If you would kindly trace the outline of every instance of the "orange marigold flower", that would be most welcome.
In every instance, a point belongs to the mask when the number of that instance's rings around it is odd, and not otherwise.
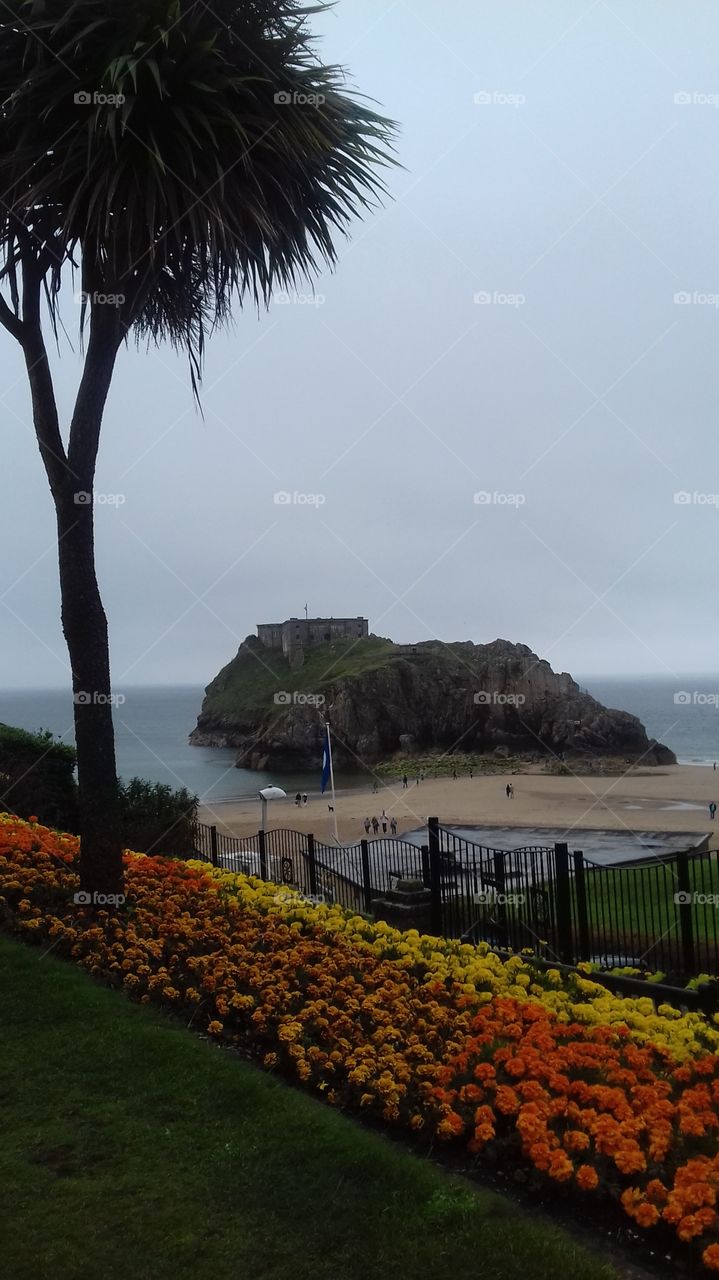
[[[587,1134],[579,1130],[569,1130],[564,1136],[563,1143],[567,1150],[576,1151],[586,1150],[590,1144],[590,1139]]]
[[[646,1194],[649,1199],[661,1203],[665,1203],[668,1195],[667,1189],[659,1179],[652,1179],[647,1183],[646,1190]]]
[[[634,1214],[635,1220],[640,1227],[647,1228],[654,1226],[660,1218],[658,1208],[647,1202],[638,1206]]]
[[[437,1127],[437,1134],[441,1139],[446,1140],[459,1136],[463,1133],[465,1126],[463,1119],[456,1112],[450,1111],[448,1115],[440,1121]]]
[[[518,1078],[524,1075],[526,1071],[525,1064],[519,1056],[506,1060],[505,1067],[508,1073],[514,1077]]]
[[[505,1115],[516,1114],[520,1107],[520,1102],[515,1090],[508,1086],[502,1085],[496,1090],[495,1104],[496,1108]]]
[[[712,1270],[719,1271],[719,1244],[712,1244],[705,1249],[702,1255],[702,1262],[707,1269]]]
[[[582,1164],[576,1171],[575,1179],[580,1189],[586,1191],[596,1189],[599,1183],[599,1178],[595,1168],[586,1164]]]
[[[553,1152],[550,1159],[548,1171],[551,1178],[561,1182],[569,1180],[574,1175],[574,1166],[563,1151],[558,1150]]]
[[[695,1214],[690,1214],[682,1218],[677,1227],[677,1234],[680,1240],[686,1243],[704,1233],[704,1226],[702,1220]]]

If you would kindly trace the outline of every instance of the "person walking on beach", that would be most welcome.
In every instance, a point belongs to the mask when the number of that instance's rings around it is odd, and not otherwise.
[[[295,803],[297,807],[299,807],[301,803],[301,793],[297,792],[295,799]]]
[[[374,835],[376,836],[378,832],[379,828],[379,822],[376,816],[373,816],[371,823]]]
[[[716,812],[717,806],[715,802],[710,802],[709,806],[709,810],[710,816],[712,822],[714,821]]]
[[[364,824],[365,835],[369,835],[370,827],[371,825],[369,817],[365,817]]]
[[[303,806],[306,806],[308,803],[308,797],[307,793],[303,793],[302,800]]]
[[[377,794],[378,792],[378,784],[376,780],[375,780],[373,784],[373,794]]]
[[[511,785],[507,782],[505,789],[507,798],[509,798],[511,793]]]
[[[403,789],[407,789],[408,785],[408,778],[406,774],[405,774],[402,781],[403,783]]]
[[[388,818],[384,809],[383,809],[380,820],[381,822],[383,833],[386,833],[388,824]]]
[[[458,775],[455,767],[453,770],[452,776],[454,780],[457,780]]]
[[[514,797],[514,787],[513,783],[509,783],[509,798],[513,799]]]
[[[391,832],[394,837],[397,833],[397,820],[395,816],[392,816],[390,823]]]

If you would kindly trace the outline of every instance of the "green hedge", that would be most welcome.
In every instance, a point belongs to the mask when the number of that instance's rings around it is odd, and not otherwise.
[[[78,792],[75,776],[76,755],[74,747],[64,743],[47,731],[33,733],[0,723],[0,810],[6,809],[23,818],[35,817],[45,826],[78,833]],[[193,852],[192,824],[196,818],[198,799],[185,788],[174,790],[168,785],[133,778],[128,783],[119,783],[119,812],[125,847],[141,852],[190,856]]]
[[[77,788],[74,775],[76,757],[74,748],[57,739],[48,731],[33,733],[0,723],[0,806],[24,818],[35,816],[45,825],[73,832],[78,830]]]

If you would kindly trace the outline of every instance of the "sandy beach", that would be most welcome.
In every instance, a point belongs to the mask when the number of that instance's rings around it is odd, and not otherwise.
[[[371,787],[338,793],[336,808],[340,840],[347,843],[362,836],[364,817],[380,816],[383,809],[397,818],[398,834],[425,825],[428,816],[437,815],[442,824],[452,826],[551,828],[618,831],[687,832],[705,833],[713,831],[707,805],[712,801],[719,803],[719,775],[709,767],[676,765],[617,776],[596,777],[591,775],[549,776],[533,771],[512,775],[428,779],[418,785],[411,779],[405,791],[400,780],[381,781],[376,795]],[[297,807],[293,796],[268,804],[268,828],[290,828],[315,834],[322,841],[331,837],[332,819],[326,798],[317,793],[310,795],[306,806]],[[259,799],[200,807],[199,819],[230,835],[248,836],[258,831],[260,812]],[[508,780],[514,784],[514,799],[508,799],[505,790]]]

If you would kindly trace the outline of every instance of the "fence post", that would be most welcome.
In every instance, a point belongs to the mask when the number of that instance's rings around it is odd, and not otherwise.
[[[311,895],[316,898],[318,895],[318,888],[314,834],[307,834],[307,856],[309,883],[309,890]]]
[[[217,828],[213,824],[210,828],[210,845],[211,863],[215,868],[219,865],[218,849]]]
[[[258,842],[260,858],[260,876],[263,881],[268,881],[268,871],[266,847],[266,834],[264,830],[258,831]]]
[[[678,911],[684,970],[686,975],[693,975],[696,971],[696,965],[692,911],[692,888],[689,870],[689,859],[687,850],[677,851],[677,883],[678,891],[674,897],[675,903],[678,907]]]
[[[588,910],[586,887],[586,872],[583,851],[574,850],[573,855],[576,895],[578,933],[578,960],[589,960],[591,951]]]
[[[422,845],[421,850],[422,879],[426,888],[431,888],[431,882],[429,847],[426,845]]]
[[[364,904],[366,913],[371,913],[372,905],[372,892],[371,877],[369,857],[369,845],[367,839],[362,839],[360,843],[361,849],[361,860]]]
[[[504,851],[494,850],[493,855],[494,876],[496,883],[496,892],[502,899],[506,899],[506,881],[504,859]],[[504,945],[510,945],[509,934],[507,924],[507,905],[505,900],[496,904],[495,912],[503,937]]]
[[[442,932],[442,897],[441,864],[439,821],[437,817],[428,817],[428,850],[430,869],[431,913],[433,934],[439,936]]]
[[[556,843],[555,848],[556,903],[558,951],[561,961],[571,966],[574,962],[574,952],[571,907],[571,886],[570,881],[568,847],[566,843]]]

